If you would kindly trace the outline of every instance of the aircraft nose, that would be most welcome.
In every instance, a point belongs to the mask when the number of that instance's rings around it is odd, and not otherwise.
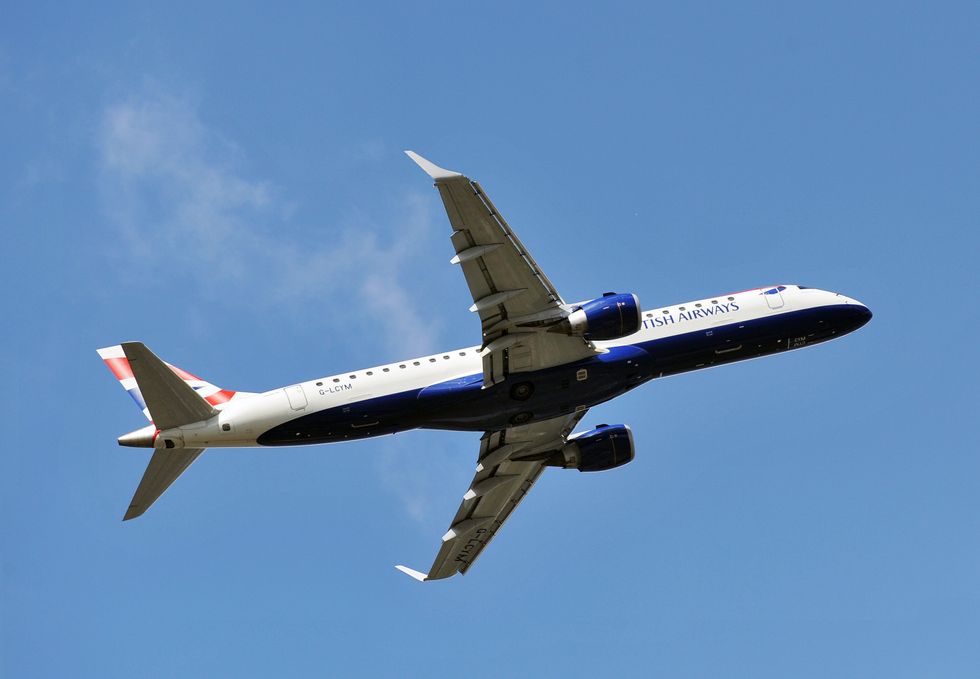
[[[870,321],[873,316],[872,312],[867,306],[862,304],[861,307],[861,313],[863,318],[862,325]]]
[[[872,311],[864,304],[856,300],[848,298],[849,313],[851,317],[854,331],[868,323],[873,316]]]

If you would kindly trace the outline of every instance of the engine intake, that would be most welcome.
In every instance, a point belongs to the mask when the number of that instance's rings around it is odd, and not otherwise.
[[[560,467],[577,469],[581,472],[590,472],[603,471],[624,465],[633,460],[635,452],[632,434],[628,426],[620,424],[610,425],[602,424],[594,429],[570,438],[568,443],[550,463]]]
[[[586,302],[577,307],[562,324],[562,329],[572,335],[581,336],[591,340],[612,340],[627,336],[638,331],[642,323],[640,303],[636,294],[626,294],[606,293],[603,297]]]

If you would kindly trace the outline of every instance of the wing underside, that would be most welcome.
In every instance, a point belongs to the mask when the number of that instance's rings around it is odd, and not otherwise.
[[[451,262],[460,266],[473,300],[470,310],[480,316],[484,357],[484,384],[488,386],[504,381],[510,374],[537,370],[585,358],[596,353],[595,346],[582,338],[550,333],[544,331],[565,319],[571,309],[477,182],[461,174],[440,168],[409,150],[408,155],[432,177],[443,201],[453,231],[451,239],[456,254]]]
[[[397,567],[418,580],[431,580],[447,578],[459,573],[465,574],[496,534],[507,519],[525,497],[544,470],[547,454],[563,447],[571,430],[587,412],[583,410],[572,415],[497,431],[485,433],[481,440],[479,460],[475,475],[448,530],[443,537],[439,551],[428,573],[422,573],[403,566]]]

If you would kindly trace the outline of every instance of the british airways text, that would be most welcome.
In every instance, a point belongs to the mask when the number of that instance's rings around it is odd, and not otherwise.
[[[675,323],[727,313],[740,310],[738,304],[734,302],[723,304],[718,304],[703,308],[698,308],[682,311],[675,317],[673,313],[656,316],[643,320],[643,325],[644,329],[659,327]]]

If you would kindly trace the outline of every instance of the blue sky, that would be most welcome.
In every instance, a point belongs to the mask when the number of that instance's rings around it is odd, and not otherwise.
[[[980,665],[980,512],[975,344],[980,163],[979,12],[975,3],[706,3],[668,7],[645,4],[310,4],[289,9],[259,5],[6,3],[0,34],[0,221],[2,225],[4,473],[0,477],[0,673],[4,676],[424,676],[463,671],[475,676],[525,676],[966,677]],[[426,568],[471,476],[478,435],[423,431],[343,446],[208,452],[142,519],[119,521],[149,456],[114,444],[142,418],[96,356],[95,348],[139,338],[166,359],[226,388],[257,390],[478,341],[466,288],[453,266],[448,224],[431,183],[400,151],[406,147],[478,179],[568,300],[609,290],[634,291],[651,307],[779,281],[843,291],[869,304],[876,318],[859,333],[815,349],[657,382],[591,412],[585,423],[624,422],[633,426],[639,453],[630,466],[596,476],[551,470],[467,577],[422,586],[393,570],[395,562]]]

